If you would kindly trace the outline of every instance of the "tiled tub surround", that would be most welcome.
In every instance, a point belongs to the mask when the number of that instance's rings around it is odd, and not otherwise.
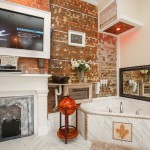
[[[113,98],[100,98],[100,100],[89,103],[81,104],[81,106],[79,112],[79,130],[81,135],[86,139],[90,141],[94,140],[98,140],[105,141],[111,143],[119,144],[127,146],[136,147],[140,149],[141,150],[150,150],[150,142],[149,144],[150,138],[150,103],[132,99],[112,97]],[[129,142],[121,140],[117,140],[113,139],[113,123],[115,122],[119,122],[125,124],[132,124],[132,133],[131,142]],[[124,113],[120,113],[120,102],[123,102],[123,107]],[[139,109],[141,109],[138,116],[134,113]],[[105,107],[110,107],[112,110],[112,112],[109,112],[109,109]]]

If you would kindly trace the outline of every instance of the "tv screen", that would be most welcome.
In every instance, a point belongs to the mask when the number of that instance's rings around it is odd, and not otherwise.
[[[9,48],[21,49],[28,50],[39,51],[43,51],[43,45],[44,27],[44,18],[37,17],[29,15],[11,11],[3,9],[0,9],[0,47]]]

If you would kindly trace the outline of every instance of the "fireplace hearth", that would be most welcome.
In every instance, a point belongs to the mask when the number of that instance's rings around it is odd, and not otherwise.
[[[14,139],[22,137],[29,136],[34,134],[34,96],[19,96],[17,97],[1,97],[0,100],[0,141],[5,141],[10,139]]]

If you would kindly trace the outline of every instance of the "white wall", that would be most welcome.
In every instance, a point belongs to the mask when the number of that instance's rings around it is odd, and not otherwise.
[[[117,17],[125,16],[133,19],[139,21],[141,21],[141,5],[143,1],[141,0],[117,0],[117,11],[119,16]]]
[[[150,65],[150,0],[142,0],[140,14],[141,12],[142,18],[141,18],[143,25],[143,27],[135,31],[124,36],[120,38],[120,66],[122,67],[126,67],[142,65]]]

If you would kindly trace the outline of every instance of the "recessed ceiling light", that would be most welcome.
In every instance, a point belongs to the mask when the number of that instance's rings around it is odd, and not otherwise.
[[[117,29],[116,27],[116,31],[120,31],[121,30],[119,26]]]

